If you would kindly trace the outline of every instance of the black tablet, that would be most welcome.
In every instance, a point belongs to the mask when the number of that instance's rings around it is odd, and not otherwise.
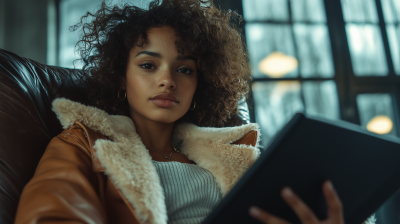
[[[382,136],[369,132],[358,126],[342,121],[331,121],[320,118],[310,117],[297,113],[274,138],[258,159],[204,221],[203,224],[210,224],[239,223],[244,224],[261,223],[248,215],[248,211],[251,206],[255,205],[293,223],[301,223],[296,215],[280,196],[280,192],[283,187],[288,186],[292,188],[315,213],[321,219],[325,219],[327,215],[327,207],[322,190],[322,185],[325,180],[331,180],[343,204],[345,224],[360,224],[379,208],[400,186],[400,142],[397,138],[389,136]]]

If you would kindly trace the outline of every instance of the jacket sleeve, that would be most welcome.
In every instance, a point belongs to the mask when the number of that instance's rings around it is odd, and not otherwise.
[[[23,190],[18,206],[15,223],[17,224],[52,223],[74,224],[83,223],[106,223],[107,219],[105,210],[96,192],[95,186],[98,186],[96,175],[92,170],[92,163],[90,155],[85,144],[80,141],[66,141],[69,139],[78,139],[77,135],[72,131],[73,127],[63,131],[60,135],[53,138],[47,147],[38,165],[33,177]]]

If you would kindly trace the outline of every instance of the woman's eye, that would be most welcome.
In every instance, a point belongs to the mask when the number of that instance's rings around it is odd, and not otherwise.
[[[139,66],[145,69],[154,69],[155,67],[151,64],[142,64]]]
[[[186,68],[182,68],[177,71],[183,73],[187,74],[191,74],[193,71],[189,69]]]

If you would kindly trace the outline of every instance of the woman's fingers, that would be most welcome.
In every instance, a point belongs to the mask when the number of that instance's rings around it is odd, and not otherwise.
[[[282,191],[281,193],[283,198],[295,212],[303,224],[316,224],[320,223],[320,222],[313,212],[289,187],[285,187]]]
[[[342,204],[339,198],[330,181],[325,181],[324,185],[323,186],[323,191],[327,202],[328,208],[328,219],[332,220],[334,224],[335,223],[344,223],[343,218]]]
[[[294,211],[297,215],[303,224],[317,224],[321,223],[309,207],[288,187],[285,187],[281,193],[283,198],[286,202]],[[328,219],[323,221],[322,223],[327,223],[344,224],[342,206],[342,204],[339,198],[330,181],[326,181],[323,186],[323,191],[327,202],[328,208]],[[291,224],[285,220],[271,214],[260,209],[256,207],[252,207],[249,211],[250,215],[259,220],[265,223],[272,224]]]
[[[249,214],[253,217],[257,219],[262,222],[269,224],[290,224],[289,222],[271,214],[255,206],[252,206],[249,210]]]

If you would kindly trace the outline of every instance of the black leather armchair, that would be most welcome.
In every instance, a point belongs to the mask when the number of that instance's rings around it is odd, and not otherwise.
[[[20,195],[26,183],[30,180],[43,153],[51,139],[62,131],[62,127],[51,108],[51,103],[55,98],[64,97],[78,102],[85,103],[85,89],[80,70],[69,69],[44,65],[29,59],[24,58],[0,48],[0,224],[13,224]],[[246,123],[250,122],[247,103],[243,99],[239,105],[239,117]]]

